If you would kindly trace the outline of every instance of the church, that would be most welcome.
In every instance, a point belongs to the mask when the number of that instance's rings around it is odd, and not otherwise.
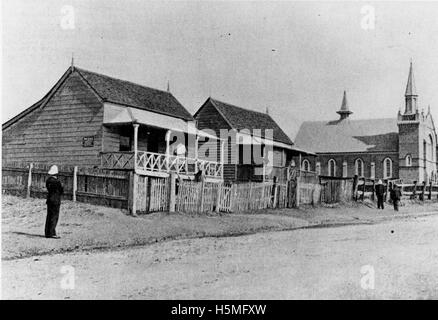
[[[405,93],[405,102],[404,111],[399,111],[396,117],[390,118],[355,120],[352,115],[345,90],[340,109],[337,111],[339,119],[331,121],[309,121],[302,124],[296,136],[295,143],[297,147],[308,149],[316,153],[317,157],[305,157],[300,160],[301,169],[307,171],[314,171],[323,176],[350,177],[357,175],[361,177],[379,179],[399,179],[405,181],[427,182],[436,177],[437,157],[437,137],[433,119],[429,107],[426,113],[418,107],[418,96],[415,85],[413,67],[411,61]]]

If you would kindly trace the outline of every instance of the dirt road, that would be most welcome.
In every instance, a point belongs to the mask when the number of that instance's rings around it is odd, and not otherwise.
[[[368,225],[304,229],[292,231],[272,232],[239,237],[194,239],[171,241],[143,247],[105,252],[84,252],[28,258],[3,262],[2,292],[4,299],[17,298],[50,299],[118,298],[151,299],[313,299],[344,298],[349,299],[400,298],[417,299],[438,298],[438,216],[428,216]]]

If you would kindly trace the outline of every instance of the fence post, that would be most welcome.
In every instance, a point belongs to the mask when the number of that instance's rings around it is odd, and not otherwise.
[[[358,181],[358,177],[356,174],[353,179],[353,188],[352,192],[353,198],[356,202],[357,200],[357,191]]]
[[[218,213],[220,212],[220,200],[222,183],[218,183],[217,191],[216,204],[215,208],[215,212]]]
[[[366,185],[366,178],[363,178],[363,182],[362,193],[361,198],[362,202],[364,200]]]
[[[296,181],[295,198],[295,207],[298,208],[299,208],[300,204],[300,187],[301,181],[300,176],[297,176]]]
[[[76,199],[77,185],[77,177],[78,167],[76,166],[74,166],[73,175],[73,200],[75,203]]]
[[[204,202],[204,191],[205,183],[204,178],[201,183],[201,188],[200,203],[199,212],[201,213],[203,212]]]
[[[277,206],[278,191],[277,176],[274,176],[273,180],[274,186],[273,184],[274,191],[273,208],[276,208]]]
[[[388,200],[388,196],[390,188],[390,182],[388,178],[386,181],[386,186],[384,196],[384,202],[387,202]],[[391,182],[391,190],[392,190],[394,186],[393,185]]]
[[[30,163],[29,166],[28,176],[27,189],[26,197],[29,198],[30,196],[31,191],[32,175],[33,163]]]
[[[412,195],[412,199],[416,199],[416,195],[417,181],[414,181],[414,187]]]
[[[176,198],[176,176],[174,173],[170,173],[169,178],[169,212],[175,212]]]
[[[136,216],[136,200],[138,195],[137,193],[138,177],[134,170],[129,173],[129,193],[128,204],[128,208],[131,214],[131,215]]]
[[[422,189],[421,200],[424,201],[425,199],[424,200],[426,185],[426,181],[423,181],[423,185]]]

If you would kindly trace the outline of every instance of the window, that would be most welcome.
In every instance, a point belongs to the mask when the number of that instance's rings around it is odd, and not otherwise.
[[[120,151],[131,151],[131,141],[130,137],[122,136],[120,136]]]
[[[370,176],[373,180],[375,177],[375,163],[373,162],[371,162],[371,168],[370,170],[371,172]]]
[[[304,160],[303,160],[301,169],[304,171],[310,171],[310,164],[308,160],[306,159]]]
[[[387,178],[391,178],[392,176],[392,160],[390,158],[386,158],[383,162],[383,174],[385,179]]]
[[[405,166],[409,167],[412,166],[412,159],[411,155],[407,155],[405,159]]]
[[[344,161],[343,164],[343,168],[342,175],[343,177],[347,177],[348,175],[348,165],[346,161]]]
[[[355,164],[355,174],[359,176],[359,177],[363,177],[364,175],[364,165],[362,159],[358,158],[360,159],[356,159]]]
[[[335,176],[336,174],[336,163],[334,159],[330,159],[328,162],[328,175],[331,176]]]

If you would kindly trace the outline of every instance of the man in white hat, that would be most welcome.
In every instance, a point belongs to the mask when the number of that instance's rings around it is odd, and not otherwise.
[[[46,187],[48,191],[46,205],[47,203],[47,213],[45,227],[45,238],[59,238],[56,233],[56,227],[58,220],[61,201],[61,196],[63,193],[63,187],[57,176],[58,174],[58,168],[56,165],[52,165],[48,173],[49,177],[46,181]]]
[[[376,186],[375,187],[375,192],[377,199],[377,203],[378,209],[384,209],[384,200],[385,188],[383,184],[382,180],[378,180],[378,182]]]

